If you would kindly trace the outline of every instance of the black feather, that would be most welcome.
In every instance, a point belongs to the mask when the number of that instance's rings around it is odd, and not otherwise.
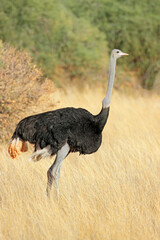
[[[49,145],[51,146],[52,155],[56,154],[59,149],[67,142],[69,144],[71,152],[80,152],[80,154],[89,154],[97,151],[101,144],[102,138],[102,131],[104,127],[108,117],[109,113],[109,107],[103,110],[97,115],[93,115],[85,109],[79,108],[65,108],[47,112],[27,117],[20,121],[16,128],[12,138],[16,138],[18,137],[24,141],[27,141],[35,145],[35,151],[39,146],[41,149]]]

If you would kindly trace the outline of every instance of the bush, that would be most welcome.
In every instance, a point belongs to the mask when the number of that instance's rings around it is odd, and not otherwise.
[[[36,62],[40,66],[47,76],[51,77],[56,66],[60,66],[70,72],[71,76],[84,74],[89,69],[94,71],[101,67],[102,62],[102,58],[106,44],[104,38],[104,34],[94,27],[85,19],[75,17],[72,12],[57,0],[47,0],[43,1],[35,0],[29,0],[25,1],[19,0],[14,1],[2,0],[0,4],[0,38],[4,41],[10,42],[10,43],[19,48],[27,48]]]
[[[9,139],[11,136],[15,127],[15,123],[20,120],[27,108],[29,108],[32,104],[36,103],[41,93],[41,83],[42,75],[35,65],[32,64],[31,59],[26,51],[22,52],[18,51],[15,49],[7,45],[0,42],[0,140]]]
[[[160,9],[158,4],[157,6],[157,0],[148,1],[146,0],[137,1],[119,0],[111,1],[113,0],[100,0],[102,1],[84,0],[76,1],[70,0],[66,0],[65,3],[70,10],[78,17],[84,18],[90,21],[93,25],[98,27],[101,32],[105,33],[106,39],[110,50],[113,48],[119,48],[129,53],[131,55],[128,59],[127,63],[130,69],[136,70],[141,78],[141,82],[144,87],[151,88],[153,85],[155,78],[155,76],[160,69],[160,63],[159,59],[160,53],[159,43],[160,31],[159,33],[160,26],[159,19],[160,13]]]
[[[71,77],[77,76],[84,76],[90,72],[96,72],[103,64],[103,58],[105,53],[104,49],[109,48],[109,52],[114,48],[119,48],[131,54],[127,61],[127,67],[132,70],[136,71],[140,78],[143,86],[148,88],[152,88],[156,75],[160,68],[159,56],[160,56],[159,40],[160,28],[159,21],[160,9],[157,0],[150,1],[146,0],[137,1],[131,0],[100,0],[78,0],[80,1],[70,0],[61,1],[55,0],[25,0],[14,0],[16,1],[0,0],[0,38],[4,41],[10,42],[15,46],[19,48],[27,48],[36,62],[40,66],[47,76],[51,77],[57,67],[63,68],[69,73]]]

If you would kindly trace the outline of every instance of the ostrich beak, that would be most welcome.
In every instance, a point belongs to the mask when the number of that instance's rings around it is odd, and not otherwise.
[[[122,52],[121,55],[124,56],[128,56],[129,54]]]

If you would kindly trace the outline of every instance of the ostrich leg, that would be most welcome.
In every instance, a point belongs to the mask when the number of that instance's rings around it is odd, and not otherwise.
[[[60,176],[60,171],[62,163],[65,158],[68,154],[70,150],[70,148],[67,142],[57,153],[56,158],[54,162],[49,169],[47,173],[48,180],[47,185],[46,193],[49,198],[50,191],[52,186],[52,184],[54,180],[55,188],[58,194],[58,186],[59,188],[58,184]]]

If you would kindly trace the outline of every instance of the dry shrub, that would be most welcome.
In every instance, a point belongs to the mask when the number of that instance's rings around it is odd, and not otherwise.
[[[23,117],[31,113],[30,108],[37,103],[39,98],[44,90],[46,90],[45,83],[41,84],[42,80],[42,74],[40,70],[32,63],[32,60],[26,51],[20,51],[7,45],[0,42],[0,140],[8,140],[11,136],[17,122]]]

